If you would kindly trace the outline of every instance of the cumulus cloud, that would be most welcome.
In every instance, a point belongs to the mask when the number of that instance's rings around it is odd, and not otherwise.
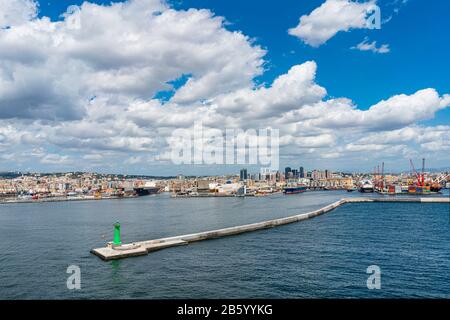
[[[377,45],[377,41],[375,41],[369,42],[369,40],[367,36],[362,42],[351,48],[352,49],[356,49],[362,51],[371,51],[375,53],[382,53],[380,54],[389,53],[390,51],[389,44],[382,44],[382,45],[378,47]]]
[[[29,21],[37,16],[37,12],[38,6],[37,2],[33,0],[0,0],[0,29],[9,27],[13,25],[15,26],[20,25]]]
[[[370,106],[358,106],[348,97],[328,98],[326,89],[316,82],[316,74],[321,71],[314,61],[307,61],[291,67],[285,74],[281,74],[271,83],[256,85],[253,80],[263,73],[265,51],[250,38],[240,32],[230,32],[224,25],[224,18],[215,16],[208,10],[175,10],[163,2],[155,0],[131,0],[102,6],[86,2],[78,7],[71,7],[60,21],[32,16],[0,31],[0,133],[1,169],[40,167],[49,169],[60,168],[95,169],[120,171],[132,167],[141,172],[149,165],[164,163],[169,159],[171,134],[177,128],[192,128],[196,121],[201,121],[206,128],[260,129],[270,127],[280,130],[281,156],[287,159],[310,159],[314,164],[320,159],[342,160],[360,162],[370,151],[385,155],[408,156],[420,151],[437,152],[448,149],[448,127],[434,129],[420,127],[422,121],[432,119],[437,113],[450,105],[450,96],[429,88],[409,94],[397,94]],[[173,94],[163,101],[154,98],[162,89]],[[173,80],[185,77],[187,81],[178,88],[173,88]]]
[[[310,61],[292,67],[287,74],[280,75],[269,88],[263,87],[255,89],[248,88],[218,96],[212,103],[213,106],[220,110],[221,113],[232,113],[239,112],[241,116],[247,120],[265,118],[279,115],[296,107],[300,107],[306,104],[319,101],[326,96],[326,90],[315,83],[315,79],[317,67],[315,61]]]
[[[54,164],[58,165],[71,163],[70,162],[70,160],[68,156],[66,155],[63,156],[58,154],[47,154],[41,159],[41,163],[46,164],[50,164],[54,165]]]
[[[159,0],[130,0],[123,3],[116,3],[106,6],[85,2],[79,7],[71,7],[60,22],[53,22],[46,18],[33,18],[26,24],[14,24],[11,28],[0,31],[0,118],[36,118],[67,120],[80,119],[87,113],[86,106],[94,98],[103,99],[112,104],[118,101],[132,101],[136,99],[150,99],[159,91],[173,89],[169,82],[185,74],[191,74],[190,80],[175,93],[174,101],[184,103],[210,98],[219,93],[251,85],[254,77],[262,73],[264,51],[258,46],[252,45],[250,39],[239,32],[228,32],[223,25],[223,18],[214,16],[209,10],[175,11]],[[8,2],[22,4],[20,0],[8,0]]]
[[[310,127],[353,128],[359,128],[363,130],[390,130],[409,125],[420,121],[432,119],[437,111],[447,108],[450,104],[449,95],[440,96],[435,89],[430,88],[428,89],[420,90],[411,95],[400,94],[379,102],[365,110],[359,109],[349,101],[341,100],[329,100],[325,102],[321,102],[316,105],[305,108],[297,111],[297,116],[305,118],[310,111],[321,116],[310,119],[305,119],[304,124]]]
[[[301,16],[299,23],[296,27],[289,29],[288,33],[293,36],[297,37],[309,45],[314,47],[318,47],[326,42],[333,37],[339,32],[344,31],[348,31],[351,29],[360,29],[367,28],[367,14],[372,12],[375,6],[376,0],[372,0],[365,2],[358,2],[350,0],[326,0],[321,6],[315,9],[308,15]]]

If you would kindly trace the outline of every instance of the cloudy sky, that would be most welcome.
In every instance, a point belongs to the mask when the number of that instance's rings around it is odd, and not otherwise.
[[[263,4],[259,1],[155,0],[104,1],[48,0],[0,0],[0,171],[68,171],[76,170],[160,175],[218,173],[232,172],[237,168],[224,166],[176,166],[170,162],[168,140],[175,128],[191,128],[196,120],[211,128],[261,129],[268,127],[280,129],[280,166],[368,171],[383,160],[389,170],[401,170],[409,168],[409,157],[417,161],[426,156],[430,167],[450,167],[450,60],[448,54],[450,47],[450,2],[444,1],[404,0],[353,1],[347,0],[280,0]],[[375,4],[381,9],[381,30],[367,29],[366,11]]]

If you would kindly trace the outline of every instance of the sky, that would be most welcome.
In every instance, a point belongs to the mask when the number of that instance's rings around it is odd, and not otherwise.
[[[234,173],[240,166],[212,165],[174,165],[169,156],[173,130],[193,128],[195,121],[201,121],[205,127],[223,130],[233,128],[244,130],[274,128],[280,131],[280,166],[353,171],[370,171],[383,160],[390,171],[408,170],[410,157],[418,164],[424,156],[429,167],[450,167],[450,98],[449,73],[450,21],[446,18],[450,8],[449,1],[399,0],[369,0],[249,1],[187,0],[183,1],[137,0],[120,1],[30,0],[0,0],[0,171],[91,171],[157,175]],[[367,28],[367,17],[374,6],[380,9],[380,29]]]

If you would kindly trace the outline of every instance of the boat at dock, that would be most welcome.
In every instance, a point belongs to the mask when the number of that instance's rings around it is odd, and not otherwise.
[[[288,185],[288,186],[284,188],[283,193],[288,195],[289,194],[296,194],[305,192],[307,189],[306,185],[298,185],[294,186]]]
[[[372,182],[368,180],[364,180],[360,185],[359,190],[361,193],[373,193],[374,191],[374,186]]]
[[[160,188],[156,187],[144,187],[146,186],[142,187],[134,188],[134,190],[138,196],[144,196],[156,194],[160,193]]]

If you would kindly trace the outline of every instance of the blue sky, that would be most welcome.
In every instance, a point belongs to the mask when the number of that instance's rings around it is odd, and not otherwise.
[[[72,169],[157,174],[175,174],[182,170],[192,174],[203,172],[228,172],[227,166],[178,167],[165,163],[167,127],[184,127],[200,116],[214,124],[225,123],[225,119],[246,129],[252,125],[279,125],[283,139],[281,165],[327,168],[339,170],[370,170],[379,160],[399,169],[408,169],[408,157],[430,156],[430,166],[446,166],[450,159],[439,156],[450,151],[448,143],[450,111],[448,106],[450,63],[449,58],[450,2],[415,0],[373,0],[381,9],[382,29],[374,30],[353,26],[347,31],[340,31],[316,45],[311,44],[320,33],[315,15],[328,4],[343,2],[365,5],[370,1],[330,0],[228,1],[198,0],[170,1],[165,5],[158,6],[157,0],[132,0],[130,12],[110,5],[111,1],[90,1],[104,6],[93,7],[76,0],[40,0],[37,18],[30,10],[32,41],[21,42],[23,24],[18,23],[0,32],[12,52],[20,47],[22,53],[0,58],[0,82],[3,71],[6,76],[11,68],[26,72],[21,81],[5,77],[8,90],[0,102],[0,120],[4,129],[0,133],[0,170],[65,170]],[[70,29],[57,29],[55,22],[67,19],[62,16],[70,5],[80,6],[82,16],[81,35]],[[162,11],[168,26],[154,30],[140,20],[148,18],[143,9]],[[292,28],[300,28],[299,19],[303,15],[312,20],[312,30],[296,36],[287,31]],[[274,80],[288,77],[288,86],[277,89]],[[186,42],[174,52],[163,43]],[[375,50],[360,50],[355,48],[375,42]],[[144,39],[140,49],[127,36]],[[251,106],[232,106],[226,101],[243,101]],[[224,17],[226,23],[217,27],[214,16]],[[194,9],[208,9],[213,13],[206,16]],[[289,92],[281,103],[274,100],[285,92]],[[210,42],[214,55],[203,51]],[[10,0],[20,5],[34,0]],[[47,17],[52,21],[48,26],[39,22]],[[58,48],[44,49],[56,40]],[[241,114],[230,116],[231,110],[241,110]],[[197,28],[190,18],[200,19]],[[260,92],[259,85],[267,88],[268,93]],[[38,66],[29,61],[47,61]],[[377,51],[383,44],[388,52]],[[188,26],[190,34],[179,29]],[[295,82],[309,78],[309,83]],[[148,132],[151,137],[143,137],[142,132]],[[30,51],[22,50],[29,43]],[[60,133],[68,134],[63,140]]]

